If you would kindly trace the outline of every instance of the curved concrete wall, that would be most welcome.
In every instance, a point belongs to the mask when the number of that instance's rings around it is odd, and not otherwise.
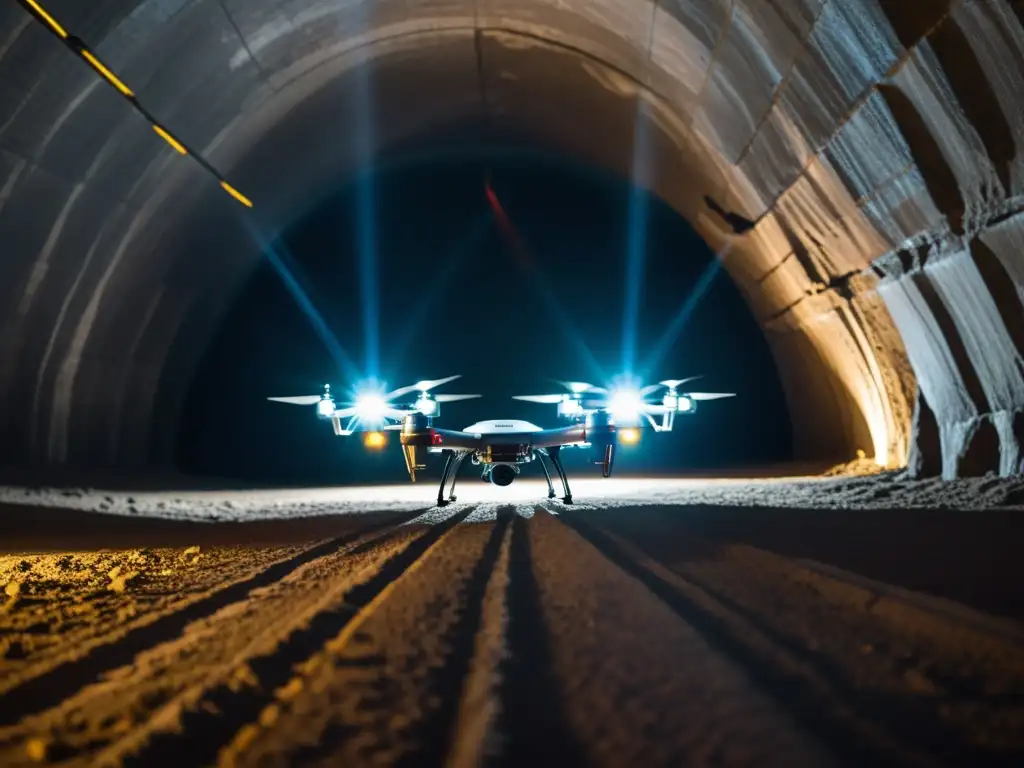
[[[514,0],[337,3],[318,0],[126,0],[101,4],[54,0],[40,6],[130,88],[141,107],[211,168],[176,153],[134,106],[49,29],[33,2],[0,7],[0,422],[5,460],[119,464],[168,460],[178,411],[199,353],[267,238],[370,154],[468,119],[495,131],[509,130],[629,176],[637,132],[645,136],[654,160],[640,179],[688,218],[717,251],[770,338],[788,392],[801,454],[847,458],[862,449],[883,464],[945,474],[1019,471],[1022,435],[1024,309],[1024,33],[1019,12],[1008,0]],[[225,193],[211,167],[254,203],[250,210]]]

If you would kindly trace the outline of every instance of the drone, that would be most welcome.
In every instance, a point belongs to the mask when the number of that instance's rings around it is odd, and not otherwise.
[[[666,380],[642,387],[620,386],[610,389],[583,382],[558,382],[566,391],[562,393],[513,396],[515,400],[557,405],[557,416],[568,424],[546,429],[521,419],[482,420],[460,431],[434,427],[441,404],[482,397],[478,394],[433,394],[434,389],[460,378],[460,374],[439,379],[422,381],[384,393],[367,389],[352,402],[339,408],[327,383],[321,395],[266,398],[275,402],[316,407],[317,418],[331,422],[336,435],[345,436],[360,432],[381,437],[385,431],[398,431],[410,481],[416,482],[416,472],[426,468],[424,460],[427,454],[442,454],[446,457],[436,501],[439,508],[457,500],[455,486],[459,471],[467,457],[474,466],[481,467],[481,480],[500,487],[509,487],[527,465],[537,461],[546,479],[549,499],[557,497],[548,463],[559,477],[565,505],[574,503],[561,456],[562,448],[591,448],[594,462],[602,467],[602,477],[611,477],[617,444],[637,443],[644,428],[662,432],[672,431],[677,415],[694,415],[698,402],[733,397],[736,393],[679,391],[679,387],[701,376]],[[659,400],[649,403],[648,398],[664,389]]]

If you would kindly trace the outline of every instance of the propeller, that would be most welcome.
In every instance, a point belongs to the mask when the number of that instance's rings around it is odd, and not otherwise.
[[[736,396],[737,393],[725,393],[703,392],[685,392],[685,396],[695,401],[705,401],[726,398]]]
[[[567,396],[559,394],[546,394],[542,395],[531,395],[513,396],[513,399],[531,402],[549,404],[556,404],[562,401]]]
[[[290,404],[303,405],[317,405],[323,402],[329,403],[328,410],[321,415],[342,419],[359,416],[370,422],[376,422],[384,418],[400,421],[411,411],[410,407],[396,407],[390,402],[399,397],[416,392],[418,399],[425,399],[438,403],[454,402],[481,397],[481,394],[451,394],[431,395],[430,390],[459,378],[461,374],[434,380],[422,380],[414,384],[398,388],[386,394],[378,394],[368,393],[361,396],[358,402],[345,404],[343,408],[336,408],[330,392],[330,386],[325,384],[324,395],[316,395],[280,397],[271,397],[267,400]]]
[[[325,384],[323,395],[290,396],[278,397],[268,397],[266,400],[298,405],[316,405],[323,400],[331,400],[330,384]]]
[[[306,396],[296,396],[274,397],[268,397],[266,400],[298,405],[315,405],[320,402],[322,398],[321,395],[310,395]]]
[[[703,377],[702,374],[681,379],[670,379],[659,382],[659,386],[664,386],[673,389],[683,384]]]
[[[446,403],[478,398],[483,396],[480,394],[440,394],[432,396],[433,399],[439,403]]]
[[[460,378],[460,374],[434,380],[422,380],[414,384],[398,388],[385,395],[384,398],[387,402],[397,397],[416,391],[421,393],[425,393],[437,387]]]
[[[586,382],[572,381],[566,381],[552,380],[564,387],[574,394],[591,393],[607,393],[607,389],[601,387],[597,387]]]

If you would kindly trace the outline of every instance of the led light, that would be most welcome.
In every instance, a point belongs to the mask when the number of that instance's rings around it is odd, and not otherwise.
[[[437,403],[432,398],[422,397],[416,401],[415,408],[424,415],[431,416],[437,411]]]
[[[64,40],[68,37],[68,32],[34,0],[26,0],[27,3],[50,28]]]
[[[683,396],[679,396],[678,401],[677,410],[681,412],[687,412],[693,409],[693,401],[689,397]]]
[[[355,404],[357,416],[363,421],[368,422],[377,422],[382,421],[388,406],[382,396],[376,394],[365,394],[358,397]]]
[[[618,390],[613,395],[609,407],[609,411],[617,418],[625,420],[634,419],[639,417],[643,408],[643,401],[638,392],[631,390]]]
[[[252,208],[253,204],[250,200],[235,189],[225,181],[221,181],[222,188],[238,201],[247,207]]]
[[[640,429],[629,428],[620,430],[618,434],[622,442],[628,444],[634,444],[638,442],[640,438]]]
[[[134,97],[134,93],[87,49],[83,48],[79,50],[83,57],[104,77],[116,88],[124,95],[128,97]]]
[[[317,407],[319,415],[326,417],[332,416],[335,410],[335,406],[333,401],[329,399],[323,399],[318,403]]]
[[[365,448],[373,450],[378,450],[384,448],[387,443],[387,436],[382,432],[366,432],[363,440]]]
[[[165,130],[158,125],[153,125],[154,131],[160,136],[178,152],[183,155],[187,155],[188,153],[185,147]]]

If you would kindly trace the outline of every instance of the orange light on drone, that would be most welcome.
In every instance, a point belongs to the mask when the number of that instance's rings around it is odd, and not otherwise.
[[[372,450],[379,450],[383,448],[387,445],[387,436],[382,432],[366,432],[363,440],[365,448]]]
[[[633,428],[627,428],[619,431],[619,436],[622,443],[629,444],[634,444],[638,442],[640,438],[640,430]]]

